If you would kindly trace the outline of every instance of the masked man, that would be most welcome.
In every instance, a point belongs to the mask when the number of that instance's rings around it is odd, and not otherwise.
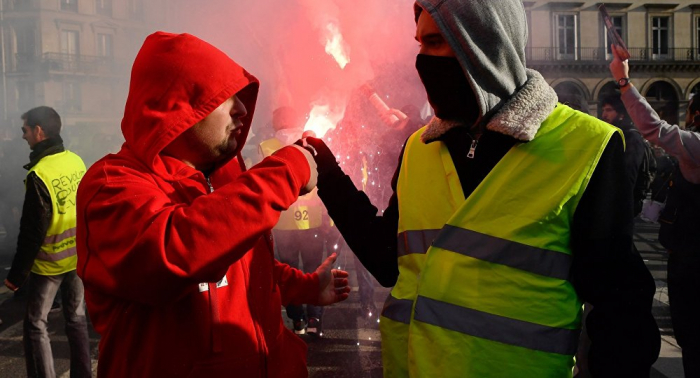
[[[660,336],[650,310],[655,289],[653,278],[632,246],[632,202],[624,183],[623,143],[619,130],[557,102],[557,95],[538,72],[525,68],[526,18],[521,1],[420,0],[415,4],[416,38],[421,48],[415,64],[437,117],[407,140],[394,180],[395,194],[381,217],[363,193],[356,190],[321,140],[308,138],[315,149],[319,172],[319,195],[353,251],[382,284],[394,287],[382,310],[381,326],[385,377],[571,377],[580,326],[582,301],[590,302],[594,306],[587,323],[591,339],[590,368],[595,377],[648,376],[659,350]]]

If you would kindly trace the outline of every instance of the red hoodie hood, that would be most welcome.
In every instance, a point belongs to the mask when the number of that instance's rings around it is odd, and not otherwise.
[[[203,40],[188,34],[176,34],[157,32],[147,37],[133,64],[129,93],[122,122],[122,131],[128,148],[155,173],[167,179],[178,179],[166,167],[159,153],[183,132],[207,116],[227,99],[236,94],[246,107],[247,115],[242,120],[244,126],[238,141],[237,155],[242,148],[249,132],[255,108],[259,85],[259,81],[221,51]]]

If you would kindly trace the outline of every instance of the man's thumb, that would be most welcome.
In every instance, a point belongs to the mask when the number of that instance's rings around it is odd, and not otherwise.
[[[337,258],[337,253],[333,253],[324,261],[323,265],[326,266],[330,265],[331,266],[334,264]]]

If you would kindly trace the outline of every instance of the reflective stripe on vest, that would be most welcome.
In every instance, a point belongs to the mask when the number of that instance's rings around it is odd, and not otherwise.
[[[413,300],[403,299],[399,299],[395,298],[390,294],[385,302],[384,306],[382,310],[381,315],[389,319],[408,325],[410,322],[412,308],[413,304]]]
[[[425,254],[433,241],[438,235],[441,230],[412,230],[403,232],[398,236],[398,254],[399,258],[413,254]],[[398,299],[390,294],[385,302],[381,315],[392,320],[408,325],[410,320],[411,313],[413,302],[413,298],[409,299]]]
[[[421,220],[401,219],[403,209],[409,209],[411,217],[433,219],[446,218],[437,237],[425,255],[421,269],[412,268],[418,281],[413,298],[416,302],[409,326],[408,347],[411,358],[408,370],[412,376],[420,377],[432,372],[437,376],[454,377],[508,376],[531,377],[570,377],[580,324],[581,303],[568,276],[572,260],[570,242],[573,214],[603,151],[615,129],[589,116],[559,105],[541,125],[536,138],[526,143],[516,143],[466,199],[458,203],[455,187],[460,185],[444,156],[450,152],[442,141],[426,145],[418,142],[423,130],[413,135],[406,146],[400,174],[414,179],[409,182],[398,181],[399,215],[405,231],[432,230],[436,227]],[[459,204],[454,210],[433,205],[443,199]],[[439,171],[443,178],[438,177],[429,170]]]
[[[575,354],[578,346],[578,337],[581,330],[549,327],[500,316],[463,307],[423,297],[418,295],[413,319],[469,335],[544,352],[571,355]]]
[[[30,169],[30,173],[34,172],[47,188],[51,198],[52,211],[51,220],[40,250],[35,259],[32,272],[46,276],[62,274],[76,269],[77,258],[76,247],[76,197],[77,189],[86,169],[82,159],[75,154],[67,150],[62,152],[46,156]]]
[[[440,229],[434,230],[413,230],[402,232],[398,238],[398,255],[399,257],[414,253],[421,254],[425,254],[433,241],[439,235]]]
[[[447,224],[441,234],[435,239],[433,246],[482,260],[511,267],[544,276],[564,280],[569,280],[572,257],[566,254],[535,247],[452,226]]]
[[[77,249],[75,246],[68,249],[62,251],[58,253],[47,253],[43,251],[39,251],[37,255],[36,259],[44,261],[56,262],[64,259],[69,257],[77,255]]]
[[[62,242],[67,239],[72,238],[76,236],[76,228],[71,228],[61,233],[62,234],[47,236],[45,239],[43,244],[56,244]]]

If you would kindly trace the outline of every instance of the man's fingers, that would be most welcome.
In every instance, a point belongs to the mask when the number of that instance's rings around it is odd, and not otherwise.
[[[348,293],[352,290],[351,289],[350,287],[343,287],[341,288],[335,288],[334,290],[336,295],[339,295]]]
[[[332,273],[335,278],[345,278],[349,277],[349,275],[347,271],[345,271],[337,269],[333,269]]]
[[[344,293],[336,296],[336,302],[338,302],[346,300],[349,296],[349,294],[348,293]]]
[[[335,293],[338,294],[349,293],[351,290],[351,288],[346,286],[347,287],[337,288],[335,289]]]

